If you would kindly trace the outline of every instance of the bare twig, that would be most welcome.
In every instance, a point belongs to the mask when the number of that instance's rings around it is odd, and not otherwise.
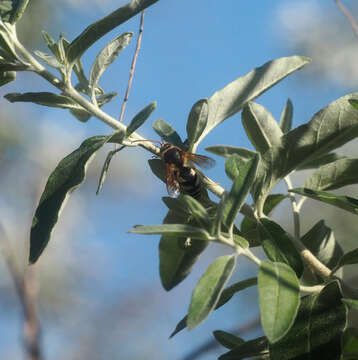
[[[358,25],[355,20],[351,14],[343,4],[341,1],[342,0],[334,0],[339,8],[346,17],[350,24],[357,38],[358,38]]]
[[[182,359],[185,360],[193,360],[197,359],[205,353],[214,349],[220,345],[215,339],[212,339],[201,345],[197,348],[195,349]],[[235,334],[239,336],[241,336],[248,332],[257,328],[260,326],[260,318],[256,318],[241,326],[237,329],[235,329],[231,331],[230,332]]]
[[[128,101],[130,89],[131,87],[134,75],[135,68],[138,55],[141,45],[142,36],[144,24],[144,20],[145,10],[143,10],[141,14],[141,18],[140,23],[139,32],[137,40],[137,43],[130,70],[129,75],[129,79],[127,88],[120,112],[119,121],[122,122],[124,114],[125,109]]]
[[[24,318],[23,337],[26,360],[42,360],[42,354],[40,344],[40,326],[35,305],[35,300],[37,291],[37,287],[35,283],[34,268],[27,269],[26,274],[20,271],[17,265],[7,237],[0,223],[0,231],[1,249],[8,269],[12,279],[19,299],[21,304]]]

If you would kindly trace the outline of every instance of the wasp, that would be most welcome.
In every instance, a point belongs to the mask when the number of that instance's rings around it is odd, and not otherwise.
[[[177,196],[181,193],[189,195],[198,200],[201,195],[201,178],[206,178],[204,174],[194,166],[197,165],[204,169],[209,169],[215,165],[215,160],[207,156],[195,154],[187,152],[172,144],[164,142],[161,145],[159,156],[164,161],[166,169],[166,183],[168,194],[173,197]]]

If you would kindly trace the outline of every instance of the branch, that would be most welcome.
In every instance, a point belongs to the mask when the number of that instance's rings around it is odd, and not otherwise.
[[[22,309],[24,318],[23,337],[25,352],[26,356],[26,360],[39,360],[43,359],[40,344],[40,326],[35,305],[35,300],[37,291],[37,287],[35,283],[34,268],[27,270],[27,277],[25,273],[21,273],[18,268],[11,248],[2,225],[0,224],[1,245],[5,261],[15,287]]]
[[[141,14],[141,17],[139,31],[135,52],[133,57],[131,66],[129,74],[129,79],[127,88],[120,112],[119,121],[122,122],[125,109],[128,101],[130,89],[132,84],[137,59],[139,51],[141,47],[142,33],[143,35],[144,20],[145,10],[143,10]]]
[[[356,22],[351,14],[343,4],[341,1],[342,0],[334,0],[339,8],[346,17],[350,24],[357,38],[358,38],[358,26]]]

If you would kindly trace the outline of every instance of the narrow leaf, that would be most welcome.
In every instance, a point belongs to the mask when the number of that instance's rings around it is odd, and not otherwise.
[[[259,227],[260,235],[263,248],[268,258],[274,262],[281,262],[286,264],[290,266],[296,272],[298,279],[302,274],[303,270],[303,266],[301,258],[294,245],[289,234],[282,229],[280,225],[269,219],[263,218],[259,220],[261,224]]]
[[[217,330],[213,332],[213,334],[216,340],[223,346],[229,349],[232,349],[246,342],[242,339],[233,334],[224,331],[218,330]]]
[[[236,293],[245,289],[249,287],[257,285],[257,278],[255,277],[253,278],[249,278],[249,279],[238,282],[224,289],[215,307],[215,310],[219,308],[228,302],[233,296]],[[170,338],[172,337],[182,330],[187,326],[186,321],[187,323],[187,316],[185,316],[178,324],[173,332],[170,336]]]
[[[19,21],[25,11],[28,4],[29,0],[18,0],[20,1],[16,1],[17,5],[14,12],[13,13],[10,20],[11,24],[14,24]]]
[[[129,3],[116,10],[110,14],[87,27],[70,45],[68,53],[68,59],[70,64],[73,63],[82,56],[82,55],[89,47],[106,34],[115,28],[128,20],[146,8],[158,1],[159,0],[136,0]]]
[[[342,302],[342,297],[340,287],[338,281],[334,281],[330,283],[318,294],[302,297],[301,304],[295,322],[286,336],[278,342],[274,344],[270,344],[270,359],[275,360],[288,360],[297,359],[314,360],[318,359],[333,360],[339,359],[341,354],[341,346],[340,341],[343,329],[345,328],[347,319],[347,311],[345,306]]]
[[[153,128],[158,135],[165,141],[170,143],[176,146],[183,148],[183,143],[180,137],[174,129],[167,123],[162,119],[158,119],[152,124]]]
[[[303,67],[310,62],[310,58],[299,56],[293,56],[276,59],[266,63],[260,67],[254,69],[246,75],[237,79],[226,86],[222,89],[214,93],[209,99],[209,116],[207,125],[199,140],[200,141],[214,128],[226,119],[241,110],[246,103],[253,100],[287,76]]]
[[[284,108],[281,115],[280,120],[280,127],[283,133],[286,133],[291,130],[292,125],[293,111],[293,105],[290,99],[288,99]]]
[[[50,66],[57,69],[61,69],[65,67],[58,61],[56,57],[40,51],[39,50],[35,50],[34,52],[36,56],[37,56],[46,63]]]
[[[358,263],[358,249],[354,249],[344,254],[340,259],[334,271],[336,271],[341,267],[346,265],[350,265]]]
[[[151,225],[147,226],[137,225],[132,229],[128,232],[131,233],[150,235],[162,234],[163,235],[177,237],[175,236],[191,237],[202,240],[210,240],[210,236],[209,236],[208,232],[200,228],[188,225],[180,224],[163,224],[161,225]]]
[[[42,29],[42,34],[44,41],[45,41],[47,46],[52,53],[56,58],[59,62],[61,58],[59,50],[58,45],[55,40],[54,40],[50,34],[43,30]]]
[[[259,304],[260,306],[261,319],[264,332],[270,343],[275,343],[284,337],[290,329],[294,322],[300,304],[299,287],[299,282],[294,271],[288,266],[282,263],[267,261],[262,261],[258,275]]]
[[[70,98],[62,95],[58,95],[53,93],[47,92],[29,92],[24,94],[16,93],[9,93],[4,96],[8,101],[12,103],[17,102],[32,102],[41,105],[52,107],[72,109],[84,109]]]
[[[346,156],[335,153],[327,153],[329,154],[324,154],[309,162],[299,166],[297,169],[298,170],[314,169],[319,167],[333,162],[337,160],[344,159],[346,159]]]
[[[258,152],[263,153],[273,146],[281,146],[281,141],[282,131],[277,122],[266,108],[259,104],[252,102],[250,102],[244,106],[242,113],[242,122],[247,135],[253,145]]]
[[[186,205],[189,210],[191,215],[193,216],[200,227],[205,228],[203,229],[209,230],[211,226],[211,223],[208,212],[202,204],[192,197],[188,195],[183,195],[181,198],[182,200]]]
[[[115,38],[102,49],[97,56],[92,66],[90,71],[89,84],[91,91],[90,97],[93,98],[95,90],[97,86],[99,79],[103,73],[115,60],[119,55],[122,50],[129,44],[133,36],[133,33],[124,33]]]
[[[226,145],[213,145],[215,146],[210,146],[205,148],[207,151],[217,155],[220,156],[227,158],[234,154],[236,154],[240,156],[243,160],[248,160],[252,159],[255,155],[256,153],[253,151],[243,148]]]
[[[206,99],[202,99],[194,104],[190,112],[186,127],[189,144],[189,151],[192,152],[198,139],[199,139],[205,128],[207,123],[209,114],[208,111],[209,111],[208,100]]]
[[[49,242],[51,234],[69,195],[84,181],[86,174],[86,167],[95,154],[103,145],[106,141],[107,137],[103,136],[98,136],[87,139],[80,146],[80,147],[60,161],[55,170],[51,173],[41,197],[33,219],[30,237],[30,255],[29,260],[31,264],[35,263]]]
[[[251,160],[244,163],[238,155],[233,155],[226,161],[236,163],[230,168],[231,175],[237,174],[230,191],[223,199],[221,210],[221,222],[229,229],[231,228],[238,212],[245,201],[250,191],[251,186],[255,178],[259,158],[258,154]]]
[[[334,190],[340,188],[344,186],[358,183],[358,159],[340,159],[335,161],[328,164],[322,166],[312,174],[310,178],[305,182],[305,187],[310,189],[319,190]]]
[[[325,191],[318,191],[305,188],[296,188],[289,191],[326,203],[335,206],[350,212],[357,215],[358,213],[358,200],[352,197],[336,195]]]
[[[238,360],[252,358],[259,360],[267,359],[268,351],[268,342],[266,337],[259,337],[259,338],[248,341],[236,347],[230,351],[220,356],[217,360]]]
[[[189,308],[187,323],[188,328],[192,329],[204,320],[214,309],[219,299],[225,285],[229,279],[235,267],[236,261],[236,255],[221,256],[211,264],[201,278],[194,289]]]
[[[128,137],[140,127],[149,117],[156,107],[156,102],[152,102],[143,109],[137,114],[135,116],[131,121],[127,128],[126,133],[126,137]]]

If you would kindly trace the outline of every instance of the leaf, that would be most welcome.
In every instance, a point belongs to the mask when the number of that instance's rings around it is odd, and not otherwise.
[[[304,164],[298,167],[296,170],[300,170],[313,169],[341,159],[346,159],[346,156],[341,155],[336,153],[329,153],[318,157],[310,162]]]
[[[148,164],[150,168],[154,175],[158,177],[159,179],[165,183],[166,181],[166,170],[164,162],[160,159],[149,159],[148,162]]]
[[[162,119],[158,119],[152,124],[153,128],[158,135],[165,141],[170,143],[181,148],[183,148],[183,144],[181,139],[180,137],[174,129],[167,123]]]
[[[342,341],[342,360],[354,360],[358,358],[358,329],[349,327],[343,332]]]
[[[189,210],[190,214],[194,217],[198,225],[204,229],[208,230],[209,231],[211,226],[211,222],[207,211],[203,205],[198,201],[192,197],[188,195],[184,195],[180,198]]]
[[[272,147],[262,155],[258,169],[259,169],[252,193],[256,203],[261,197],[265,197],[274,186],[284,177],[296,168],[306,165],[357,137],[358,133],[358,112],[349,104],[348,100],[357,97],[358,94],[351,94],[340,98],[327,106],[315,114],[309,123],[300,126],[285,134],[281,138],[282,142],[282,146],[278,147]]]
[[[119,148],[108,152],[107,156],[102,168],[98,185],[96,192],[96,195],[98,195],[103,186],[105,180],[108,172],[110,163],[114,155],[125,148],[125,146],[122,146]]]
[[[301,258],[293,243],[289,234],[282,229],[280,225],[269,219],[263,218],[260,220],[260,224],[259,228],[262,245],[265,252],[269,259],[275,262],[281,262],[286,264],[290,266],[296,272],[298,279],[302,274],[303,270],[303,266]]]
[[[57,58],[46,53],[42,52],[38,50],[35,50],[34,52],[36,56],[37,56],[46,63],[50,66],[57,69],[63,69],[64,67],[57,59]]]
[[[283,134],[277,122],[266,108],[259,104],[253,102],[249,102],[244,107],[242,113],[242,122],[247,135],[253,145],[258,152],[263,153],[273,146],[281,146],[281,137]]]
[[[337,266],[335,267],[334,272],[335,272],[341,267],[346,265],[350,265],[358,263],[358,249],[354,249],[346,253],[342,256],[338,262]]]
[[[214,309],[219,299],[225,285],[229,279],[236,265],[236,255],[228,255],[226,256],[222,256],[215,260],[208,268],[198,282],[193,292],[189,308],[187,323],[188,328],[192,329],[204,320]]]
[[[0,72],[0,86],[2,86],[6,84],[15,80],[16,80],[16,71],[3,71],[5,72]]]
[[[46,43],[47,46],[52,53],[59,62],[61,62],[61,58],[60,51],[58,45],[51,35],[45,31],[43,30],[42,29],[42,34],[43,38]]]
[[[253,158],[255,156],[256,152],[243,148],[226,145],[213,145],[215,146],[210,146],[205,148],[207,151],[217,155],[220,156],[227,158],[234,154],[236,154],[240,156],[243,160],[249,160]]]
[[[207,125],[198,142],[202,140],[210,131],[225,120],[236,113],[241,110],[246,103],[253,100],[287,76],[303,67],[310,62],[310,58],[299,56],[293,56],[276,59],[266,63],[260,67],[254,69],[246,75],[235,80],[220,90],[214,93],[209,99],[209,116]]]
[[[12,25],[19,21],[25,11],[28,4],[29,0],[20,0],[15,2],[17,3],[14,13],[13,11],[10,21]]]
[[[195,239],[190,239],[190,246],[187,246],[187,237],[178,237],[174,240],[172,236],[165,236],[167,235],[161,237],[159,245],[159,258],[160,262],[159,266],[161,282],[165,290],[169,291],[187,277],[200,255],[205,249],[208,246],[209,242]],[[175,224],[180,223],[185,224],[189,223],[188,215],[183,212],[175,212],[170,209],[163,222],[165,224]]]
[[[270,344],[270,359],[275,360],[297,360],[314,360],[318,359],[333,360],[339,359],[341,352],[341,347],[340,340],[342,332],[346,325],[347,317],[347,313],[345,305],[341,301],[342,296],[338,281],[333,281],[327,285],[320,293],[303,297],[301,303],[295,322],[286,336],[278,342],[274,344]]]
[[[49,177],[35,213],[32,224],[30,238],[30,253],[29,260],[31,264],[35,263],[49,242],[51,234],[68,197],[85,179],[87,166],[95,154],[103,145],[108,138],[104,136],[96,136],[88,139],[83,142],[80,147],[61,160]]]
[[[195,147],[196,143],[205,129],[208,119],[209,112],[208,99],[201,99],[195,103],[192,108],[189,115],[186,127],[189,144],[189,152],[192,152]]]
[[[228,164],[225,169],[234,177],[237,173],[230,192],[222,199],[221,216],[221,221],[229,230],[233,224],[238,212],[245,201],[250,191],[251,186],[255,178],[259,157],[257,154],[251,161],[243,162],[239,156],[234,154],[227,161]]]
[[[139,225],[135,225],[134,228],[129,231],[129,233],[143,234],[148,235],[154,235],[158,234],[175,237],[179,236],[188,237],[192,237],[196,239],[205,240],[210,240],[210,236],[208,232],[200,228],[188,225],[180,224],[163,224],[159,225],[151,225],[145,226]]]
[[[217,330],[213,332],[213,334],[216,340],[223,346],[229,349],[232,349],[239,345],[243,344],[245,341],[242,339],[230,333],[224,331],[218,330]]]
[[[332,229],[325,225],[324,220],[320,220],[304,235],[301,237],[301,241],[320,261],[331,269],[335,267],[343,254],[343,250],[339,244],[335,239]]]
[[[250,358],[255,357],[255,359],[263,359],[260,357],[256,357],[268,353],[268,342],[266,337],[259,337],[259,338],[247,341],[243,344],[236,347],[230,351],[220,356],[217,360],[237,360]]]
[[[257,285],[257,279],[255,276],[254,278],[250,278],[236,283],[230,286],[223,290],[217,303],[215,307],[215,310],[219,308],[225,304],[232,298],[234,294],[247,288],[252,286]],[[187,323],[187,316],[185,316],[178,324],[173,332],[170,336],[170,338],[172,337],[182,330],[187,326],[186,321]]]
[[[14,24],[20,19],[24,12],[27,6],[29,0],[1,0],[0,5],[0,17],[2,21],[7,22],[11,24]]]
[[[344,186],[358,183],[358,159],[340,159],[335,161],[328,164],[322,166],[312,174],[310,178],[305,182],[305,187],[310,189],[317,190],[332,190],[340,188]]]
[[[293,105],[290,99],[288,99],[284,108],[281,115],[280,120],[280,127],[283,133],[286,133],[291,130],[292,126],[293,110]]]
[[[156,108],[157,105],[156,102],[152,102],[143,109],[137,114],[135,116],[131,121],[127,128],[126,133],[126,137],[128,137],[140,127],[148,119],[151,114]]]
[[[336,195],[325,191],[321,191],[313,190],[305,188],[297,188],[289,190],[289,191],[323,202],[340,208],[350,212],[357,215],[358,213],[358,200],[352,197]]]
[[[32,102],[41,105],[52,107],[71,109],[75,109],[76,110],[80,109],[84,110],[83,108],[70,98],[62,95],[58,95],[53,93],[47,92],[30,92],[26,93],[9,93],[4,96],[8,101],[12,103],[17,102]]]
[[[0,22],[0,46],[2,49],[2,55],[5,59],[10,60],[18,60],[18,57],[15,50],[13,38],[9,35],[9,28],[5,26],[5,25],[1,19]],[[0,5],[4,3],[4,0],[0,2]]]
[[[284,337],[290,329],[294,322],[300,304],[299,287],[299,282],[294,271],[288,265],[277,262],[267,261],[262,261],[258,274],[259,306],[260,306],[261,320],[264,332],[270,343],[275,343]]]
[[[109,43],[100,51],[95,60],[91,68],[90,72],[89,83],[89,87],[91,91],[90,97],[93,98],[99,79],[103,73],[115,60],[119,55],[122,50],[129,44],[133,36],[134,33],[128,32],[118,36]]]
[[[122,24],[146,8],[158,1],[159,0],[136,0],[129,3],[116,10],[110,14],[87,27],[71,44],[68,51],[68,60],[70,64],[73,64],[76,60],[80,58],[85,51],[98,40],[113,29]]]

